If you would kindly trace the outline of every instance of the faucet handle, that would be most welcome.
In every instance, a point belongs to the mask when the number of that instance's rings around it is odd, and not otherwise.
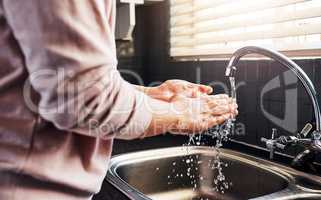
[[[276,141],[271,139],[267,139],[262,137],[261,140],[261,141],[265,143],[267,149],[269,150],[270,154],[270,159],[273,160],[274,156],[275,143]]]
[[[276,148],[284,150],[286,147],[287,146],[283,144],[278,142],[279,141],[271,139],[267,139],[263,137],[260,139],[262,140],[260,141],[265,143],[267,148],[271,150],[271,149],[275,149]]]
[[[305,138],[306,138],[312,129],[313,127],[311,123],[307,123],[304,127],[300,132],[300,133],[297,134],[297,138],[301,139],[302,137]]]
[[[286,147],[286,145],[278,143],[277,141],[275,144],[275,146],[279,149],[284,150]]]
[[[269,140],[274,140],[277,135],[277,129],[276,128],[272,128],[272,132],[271,139],[267,139],[263,137],[261,138],[261,142],[267,142]]]
[[[267,139],[262,137],[261,140],[261,141],[265,143],[267,148],[270,152],[270,158],[272,161],[274,157],[274,153],[275,149],[282,149],[282,150],[286,148],[286,145],[279,143],[278,139],[275,139],[277,135],[277,129],[275,128],[272,129],[272,134],[271,139]]]

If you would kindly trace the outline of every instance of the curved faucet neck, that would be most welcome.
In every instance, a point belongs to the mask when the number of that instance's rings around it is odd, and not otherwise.
[[[271,50],[260,47],[253,46],[250,46],[239,49],[232,55],[232,57],[226,69],[226,76],[230,77],[234,77],[236,72],[238,61],[244,56],[250,54],[258,54],[263,55],[276,61],[280,63],[292,71],[298,78],[303,85],[309,96],[311,100],[313,105],[315,118],[316,122],[316,131],[319,135],[321,132],[321,123],[320,100],[318,95],[312,82],[306,73],[294,62],[282,54],[276,51]]]

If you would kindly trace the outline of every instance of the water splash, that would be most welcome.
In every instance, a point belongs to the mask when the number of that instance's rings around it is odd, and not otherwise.
[[[232,186],[232,182],[229,182],[227,177],[224,174],[224,168],[228,168],[228,164],[223,162],[220,157],[220,149],[223,145],[223,142],[229,141],[229,137],[234,130],[235,118],[228,120],[223,124],[210,129],[203,134],[209,136],[207,137],[214,140],[216,145],[210,146],[217,152],[213,158],[208,160],[206,167],[213,171],[214,177],[212,181],[213,188],[211,189],[215,192],[219,192],[223,194]],[[175,168],[178,167],[176,162],[172,162],[173,166],[172,174],[168,176],[168,184],[172,184],[175,178],[176,179],[188,177],[190,181],[189,182],[193,188],[193,190],[197,190],[197,189],[205,178],[201,176],[195,177],[201,167],[204,166],[203,160],[199,160],[199,155],[190,155],[189,147],[194,146],[202,146],[202,135],[193,134],[189,136],[187,144],[185,145],[187,154],[187,158],[183,159],[182,162],[187,165],[185,174],[179,174]],[[231,98],[236,100],[236,89],[235,80],[234,76],[229,78],[231,89]],[[203,197],[201,200],[205,200]]]
[[[193,146],[201,146],[205,144],[202,141],[202,135],[195,134],[189,136],[188,142],[184,146],[186,149],[186,157],[179,161],[173,161],[172,164],[173,169],[168,177],[168,184],[170,185],[177,181],[184,179],[186,182],[186,177],[189,181],[188,182],[195,192],[199,188],[205,179],[201,176],[199,172],[201,168],[207,167],[211,171],[213,171],[212,187],[211,190],[223,194],[233,185],[224,174],[224,169],[228,167],[228,164],[222,161],[220,157],[220,149],[223,145],[224,142],[228,141],[230,133],[233,129],[234,125],[234,120],[229,120],[222,125],[214,127],[203,134],[209,136],[208,138],[213,139],[215,144],[211,146],[216,153],[214,157],[211,158],[207,161],[201,158],[200,159],[200,155],[190,154],[189,148]],[[186,172],[181,172],[181,168],[186,169]]]

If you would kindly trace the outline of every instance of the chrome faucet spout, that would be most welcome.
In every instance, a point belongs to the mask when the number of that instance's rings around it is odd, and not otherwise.
[[[296,168],[307,165],[312,165],[315,152],[321,152],[321,121],[320,102],[320,98],[311,80],[305,72],[294,62],[279,52],[264,48],[260,47],[252,46],[247,46],[236,51],[232,56],[230,60],[226,69],[225,75],[228,77],[235,77],[236,72],[238,63],[241,58],[249,54],[257,54],[265,56],[274,60],[278,62],[292,71],[298,78],[303,85],[308,94],[313,106],[315,118],[316,130],[312,134],[310,140],[298,139],[291,139],[290,142],[286,140],[284,148],[286,147],[286,143],[293,143],[294,140],[297,143],[303,142],[305,143],[308,141],[310,144],[309,148],[305,151],[297,156],[293,161],[292,166]],[[273,139],[269,140],[262,137],[262,141],[266,143],[268,149],[273,153],[275,147],[280,149],[277,145],[280,139],[275,140]],[[269,145],[270,142],[274,146]],[[306,159],[310,157],[312,159]]]
[[[240,59],[244,56],[251,54],[257,54],[265,56],[274,60],[280,63],[291,70],[298,78],[303,85],[309,96],[312,102],[316,123],[316,130],[319,134],[321,131],[321,123],[320,100],[318,95],[312,82],[308,76],[298,65],[288,58],[282,54],[276,51],[260,47],[252,46],[247,46],[236,51],[232,56],[226,69],[225,75],[229,77],[235,76],[237,65]]]

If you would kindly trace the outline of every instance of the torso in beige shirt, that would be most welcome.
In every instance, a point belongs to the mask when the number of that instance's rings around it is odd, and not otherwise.
[[[144,111],[144,106],[139,107],[137,101],[143,94],[136,91],[115,72],[117,63],[114,38],[115,14],[115,2],[111,0],[83,0],[0,0],[0,180],[0,200],[53,200],[90,199],[94,193],[98,192],[108,168],[108,163],[112,149],[113,138],[130,139],[139,137],[148,125],[150,118]],[[66,92],[58,89],[62,85],[68,85],[77,82],[89,84],[72,92],[74,96],[63,102],[59,102],[59,97],[64,96]],[[42,70],[53,72],[64,69],[67,75],[63,80],[51,73],[33,77],[29,82],[28,78]],[[89,125],[90,120],[94,120],[98,125],[107,124],[112,128],[97,132]],[[79,105],[70,112],[66,112],[70,107],[70,102]],[[116,112],[122,107],[126,107],[127,112]],[[52,111],[57,107],[61,108],[60,112]],[[85,98],[83,102],[78,100],[79,96]],[[100,112],[93,114],[99,106]],[[84,116],[79,121],[79,116]]]

